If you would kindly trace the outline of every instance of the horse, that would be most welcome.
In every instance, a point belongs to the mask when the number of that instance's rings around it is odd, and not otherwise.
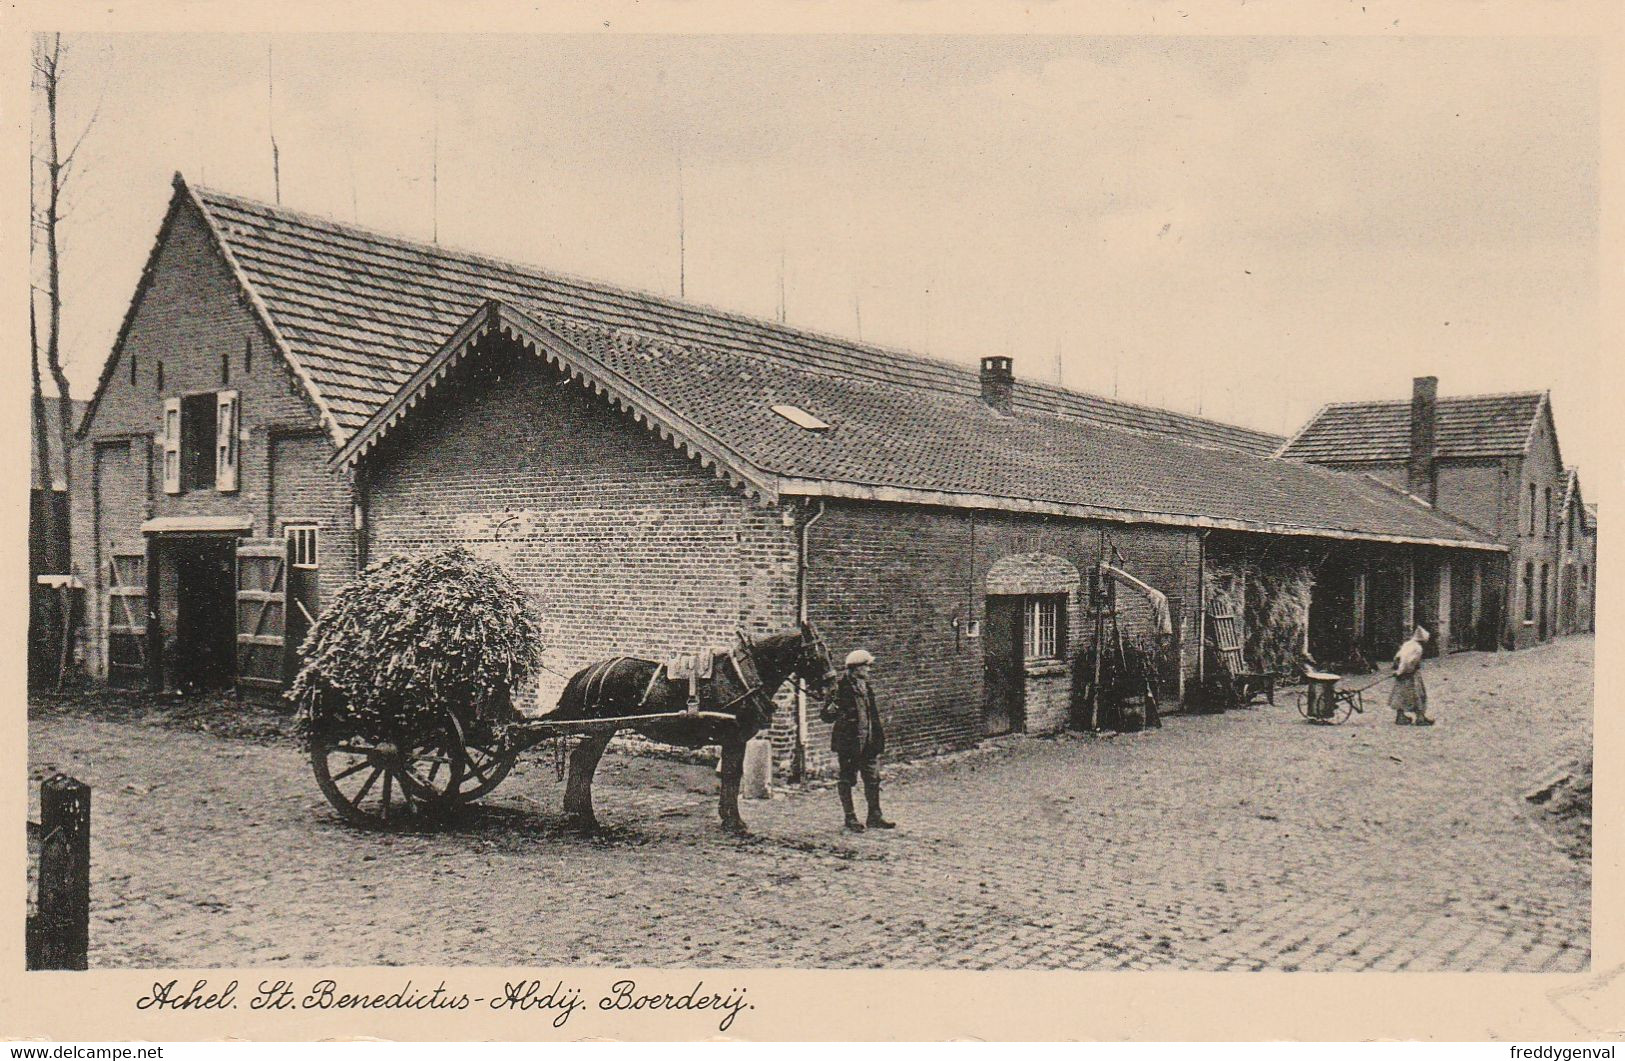
[[[824,699],[837,676],[827,647],[811,623],[801,622],[797,628],[752,639],[741,633],[732,652],[715,654],[711,678],[673,678],[665,664],[629,657],[603,658],[571,676],[554,710],[543,717],[549,721],[575,721],[659,714],[666,717],[628,721],[625,727],[661,743],[693,748],[718,744],[721,749],[720,816],[724,829],[739,835],[749,834],[738,805],[746,742],[770,724],[776,691],[793,675],[805,683],[813,698]],[[615,729],[590,730],[570,753],[564,812],[580,829],[596,828],[591,788],[594,774]],[[689,717],[696,711],[730,718]]]

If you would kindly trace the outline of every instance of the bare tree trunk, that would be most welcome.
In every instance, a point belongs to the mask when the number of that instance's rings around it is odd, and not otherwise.
[[[70,383],[61,363],[60,334],[61,312],[60,264],[57,232],[65,169],[59,155],[58,132],[58,81],[61,43],[59,32],[54,38],[44,66],[44,84],[48,114],[48,199],[45,226],[48,277],[49,323],[46,350],[47,365],[58,392],[59,436],[64,486],[71,493],[72,473],[70,456],[74,429]],[[71,530],[64,527],[64,542],[71,556]]]
[[[37,316],[34,300],[34,294],[31,288],[29,295],[30,301],[30,321],[33,428],[37,458],[33,486],[38,489],[48,491],[52,488],[51,463],[50,457],[52,446],[41,379]]]

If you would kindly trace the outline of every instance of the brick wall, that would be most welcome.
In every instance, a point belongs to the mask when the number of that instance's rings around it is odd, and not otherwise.
[[[809,541],[808,598],[810,616],[818,623],[837,658],[862,645],[878,657],[873,675],[892,755],[912,756],[967,746],[983,737],[984,647],[981,639],[964,636],[966,622],[984,620],[987,575],[996,562],[1012,555],[1040,553],[1066,561],[1084,573],[1100,558],[1103,533],[1130,570],[1157,589],[1185,599],[1187,622],[1195,615],[1198,545],[1196,533],[1172,528],[1114,525],[1030,516],[856,502],[829,502]],[[1028,699],[1028,723],[1035,731],[1053,726],[1059,710],[1053,680],[1042,676]],[[829,769],[828,727],[812,718],[808,747],[809,764],[816,772]],[[1092,634],[1081,623],[1074,593],[1068,657]],[[1194,673],[1193,639],[1187,635],[1186,673]]]
[[[1507,541],[1512,547],[1507,636],[1514,648],[1522,648],[1540,642],[1542,568],[1548,573],[1545,600],[1545,631],[1548,639],[1555,635],[1558,593],[1562,570],[1561,505],[1566,482],[1552,429],[1542,418],[1526,458],[1514,464],[1513,482],[1518,483],[1518,517],[1514,530],[1517,536]],[[1524,565],[1533,564],[1534,587],[1531,599],[1533,618],[1525,620]],[[1534,521],[1531,532],[1529,486],[1535,487]],[[1551,490],[1552,518],[1547,520],[1546,491]]]
[[[121,356],[102,393],[84,445],[76,453],[80,466],[93,464],[97,441],[129,440],[131,474],[140,483],[139,491],[104,492],[99,503],[92,489],[73,491],[74,565],[92,593],[91,619],[86,632],[87,663],[94,674],[105,675],[103,648],[108,554],[111,547],[142,549],[139,524],[150,517],[210,515],[250,517],[255,537],[278,533],[271,516],[273,434],[289,431],[318,432],[317,416],[286,367],[271,351],[269,340],[244,302],[227,265],[211,242],[201,219],[188,203],[172,216],[149,283],[127,333]],[[174,496],[163,492],[161,452],[155,446],[161,436],[164,398],[224,389],[238,390],[240,399],[239,490],[231,494],[205,488]],[[335,587],[352,577],[354,562],[353,525],[348,516],[352,496],[348,477],[327,467],[330,444],[303,449],[293,464],[273,472],[294,485],[282,491],[283,505],[324,513],[323,584]],[[90,484],[93,469],[80,467],[75,482]]]
[[[1516,498],[1508,496],[1511,484],[1507,481],[1502,461],[1498,459],[1470,460],[1449,459],[1436,462],[1437,509],[1486,532],[1499,541],[1503,532],[1515,530],[1515,524],[1508,520],[1509,510],[1516,511]],[[1348,474],[1369,475],[1400,490],[1408,490],[1407,464],[1401,461],[1378,463],[1343,463],[1328,462],[1322,465]]]
[[[673,652],[730,644],[738,628],[756,635],[793,626],[795,618],[796,537],[777,511],[759,506],[626,417],[534,358],[496,353],[477,357],[384,441],[369,461],[369,513],[373,559],[458,543],[503,566],[537,603],[549,667],[566,675],[597,659],[622,654],[659,660]],[[566,679],[544,671],[533,695],[551,707]]]
[[[1487,532],[1493,541],[1501,541],[1508,530],[1508,515],[1510,498],[1506,497],[1509,483],[1501,460],[1449,461],[1438,464],[1438,509]]]

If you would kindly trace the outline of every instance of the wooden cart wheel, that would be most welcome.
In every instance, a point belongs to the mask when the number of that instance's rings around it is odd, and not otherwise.
[[[495,789],[510,773],[516,762],[517,756],[511,753],[504,755],[497,750],[494,744],[471,740],[463,744],[463,774],[456,798],[459,802],[468,803],[479,799]]]
[[[357,736],[313,735],[308,744],[314,776],[325,797],[347,822],[369,828],[397,828],[432,821],[457,805],[466,775],[466,759],[455,736],[437,733],[409,746],[404,742],[378,741]]]
[[[1310,695],[1307,686],[1302,688],[1297,692],[1295,700],[1298,713],[1306,720],[1310,720],[1309,707],[1309,701]]]

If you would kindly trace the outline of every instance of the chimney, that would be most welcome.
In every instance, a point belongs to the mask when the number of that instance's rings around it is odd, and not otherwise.
[[[1410,417],[1410,441],[1408,471],[1408,491],[1432,504],[1437,502],[1437,482],[1435,468],[1435,456],[1437,425],[1437,377],[1426,376],[1414,378]]]
[[[998,411],[1007,415],[1013,413],[1013,378],[1012,359],[1008,356],[990,356],[981,358],[980,366],[981,395],[984,401]]]

